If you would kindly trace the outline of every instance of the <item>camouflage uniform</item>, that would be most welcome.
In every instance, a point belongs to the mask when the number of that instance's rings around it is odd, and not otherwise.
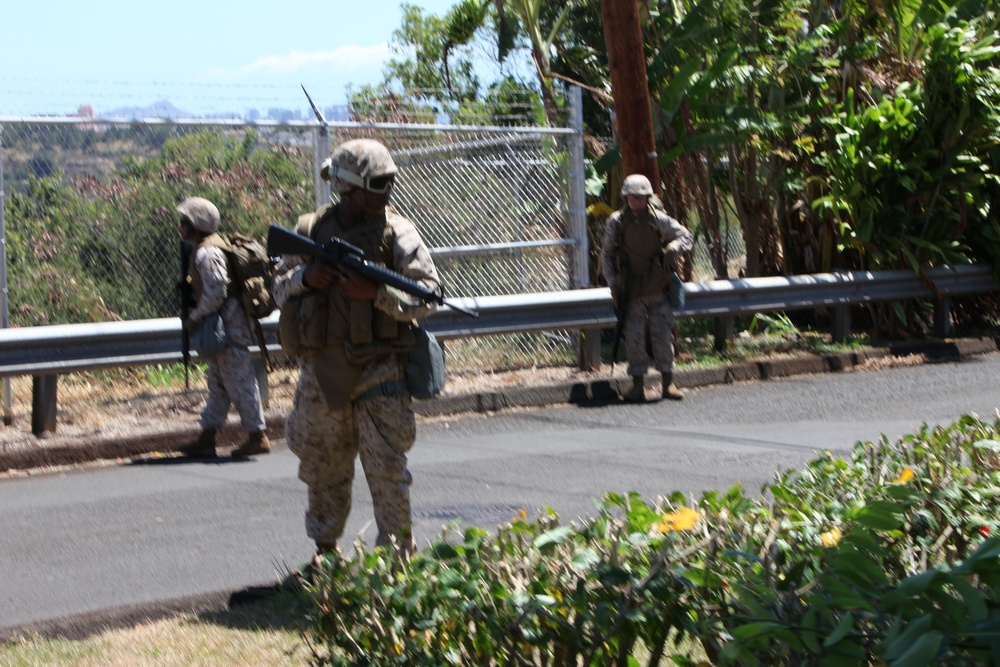
[[[220,312],[226,331],[227,347],[224,352],[207,360],[208,397],[201,418],[201,427],[206,430],[217,430],[225,424],[231,403],[236,404],[243,429],[249,433],[263,431],[266,426],[257,380],[248,348],[251,338],[248,318],[239,297],[229,295],[229,277],[226,256],[215,243],[222,241],[216,233],[207,237],[194,251],[188,282],[201,287],[194,290],[198,302],[189,314],[190,321],[199,322],[212,313]]]
[[[326,337],[318,349],[298,349],[300,377],[285,432],[289,447],[300,459],[299,478],[308,486],[308,506],[305,519],[306,531],[321,553],[335,548],[350,511],[355,459],[359,455],[372,499],[378,534],[376,544],[385,545],[394,537],[404,549],[412,548],[410,488],[412,478],[407,466],[407,454],[415,441],[415,420],[405,382],[405,349],[372,353],[366,359],[350,360],[351,338],[357,334],[352,312],[355,307],[369,307],[367,302],[345,299],[337,284],[322,292],[303,283],[308,258],[287,254],[279,264],[274,283],[274,298],[284,318],[297,309],[301,316],[304,306],[295,299],[318,295],[329,303],[328,320],[322,328]],[[365,229],[387,230],[381,263],[435,291],[441,287],[431,256],[412,223],[388,208],[381,215],[371,215],[349,231],[364,233]],[[366,326],[375,330],[377,320],[398,322],[400,331],[409,334],[407,323],[430,314],[435,306],[381,284]],[[314,231],[328,220],[339,220],[338,205],[301,218],[297,231],[321,241]],[[365,141],[347,143],[359,151],[370,147]]]
[[[609,216],[604,230],[602,256],[602,272],[613,293],[628,294],[628,303],[625,315],[624,336],[629,364],[628,372],[632,377],[642,376],[647,372],[650,362],[647,346],[647,325],[656,368],[663,374],[672,374],[674,366],[674,353],[672,332],[674,315],[666,294],[663,270],[659,263],[664,249],[676,256],[691,251],[694,238],[688,229],[651,203],[637,215],[627,206]],[[624,264],[628,265],[628,283],[623,284],[622,277]]]

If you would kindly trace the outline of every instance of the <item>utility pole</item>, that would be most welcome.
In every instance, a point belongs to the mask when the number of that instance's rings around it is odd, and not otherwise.
[[[648,177],[655,192],[659,193],[659,180],[655,141],[653,130],[647,74],[639,16],[638,0],[602,0],[602,13],[620,147],[623,175],[638,173]]]

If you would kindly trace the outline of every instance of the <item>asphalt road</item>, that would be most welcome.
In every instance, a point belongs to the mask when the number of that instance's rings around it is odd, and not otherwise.
[[[640,493],[651,499],[678,490],[696,494],[709,489],[725,489],[737,482],[754,494],[777,470],[796,467],[826,448],[844,455],[856,441],[910,433],[922,423],[945,423],[971,412],[992,420],[1000,400],[996,387],[1000,371],[1000,353],[960,361],[878,371],[802,376],[767,382],[714,386],[688,392],[684,402],[518,410],[492,416],[473,416],[421,423],[411,459],[416,537],[420,545],[435,537],[450,520],[492,529],[524,509],[532,516],[543,507],[553,507],[565,521],[592,514],[595,499],[608,491]],[[0,480],[0,635],[25,627],[44,627],[57,619],[124,609],[140,610],[162,602],[274,582],[312,555],[313,546],[304,533],[305,486],[296,478],[297,461],[280,442],[273,453],[255,460],[199,462],[170,458],[146,458],[122,465],[97,465],[56,473]],[[359,467],[352,514],[345,537],[373,543],[375,534],[368,492]]]

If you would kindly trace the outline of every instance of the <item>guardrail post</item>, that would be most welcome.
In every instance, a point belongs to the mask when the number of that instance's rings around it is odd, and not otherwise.
[[[599,371],[602,365],[601,352],[601,329],[579,330],[579,369],[590,372]]]
[[[53,375],[33,376],[32,415],[32,434],[37,437],[47,433],[56,432],[57,414],[57,389],[58,375]]]
[[[838,343],[845,342],[850,336],[851,320],[850,307],[846,305],[837,305],[833,307],[832,316],[832,338],[833,342]]]
[[[714,320],[714,348],[717,352],[725,350],[733,336],[734,330],[734,317],[716,317]]]
[[[940,337],[945,337],[951,334],[951,299],[948,297],[943,297],[935,302],[934,307],[934,330],[936,335]]]

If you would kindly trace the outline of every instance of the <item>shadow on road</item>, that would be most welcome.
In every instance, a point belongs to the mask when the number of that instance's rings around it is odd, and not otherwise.
[[[199,457],[180,455],[168,455],[166,456],[147,456],[135,458],[129,461],[128,465],[137,466],[141,465],[152,466],[166,466],[189,465],[219,465],[254,462],[254,457],[238,456],[229,456]]]

